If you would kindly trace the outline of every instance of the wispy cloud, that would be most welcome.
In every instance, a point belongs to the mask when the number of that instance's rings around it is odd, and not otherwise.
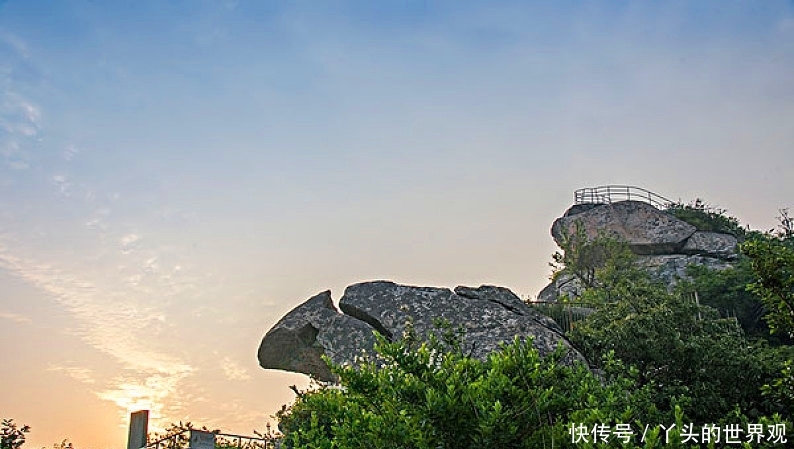
[[[111,292],[103,291],[94,284],[47,264],[38,263],[15,256],[4,245],[0,243],[0,266],[49,294],[63,305],[83,324],[77,332],[86,341],[96,348],[115,357],[127,369],[161,372],[165,373],[190,371],[190,367],[171,356],[146,349],[144,341],[135,338],[153,321],[157,321],[157,315],[145,304],[137,303],[130,297],[126,303],[114,299],[118,297]]]
[[[20,37],[3,29],[0,29],[0,65],[0,149],[1,161],[7,168],[18,171],[28,169],[31,163],[32,146],[41,141],[42,121],[42,110],[39,104],[20,92],[30,92],[27,85],[35,76],[31,77],[30,72],[21,77],[17,72],[18,63],[25,65],[29,63],[30,53],[28,46]]]
[[[27,45],[21,38],[14,34],[5,31],[0,32],[0,43],[4,44],[10,48],[20,57],[24,59],[29,59],[30,53]],[[1,7],[4,2],[0,2]]]
[[[229,357],[225,357],[221,363],[221,367],[223,371],[225,376],[230,380],[235,381],[240,381],[247,380],[251,379],[251,376],[247,369],[242,366],[238,363]]]
[[[66,364],[50,364],[47,370],[53,372],[60,372],[79,382],[89,384],[94,384],[95,381],[92,370],[83,367],[75,366],[73,362]]]
[[[0,93],[0,152],[7,167],[16,170],[21,170],[29,167],[29,144],[38,137],[41,127],[41,111],[38,106],[20,95],[6,89]]]
[[[105,220],[110,216],[111,212],[110,208],[101,208],[96,210],[88,217],[84,223],[85,227],[91,229],[108,230],[108,225]]]
[[[139,300],[130,291],[120,299],[118,292],[111,292],[101,288],[92,282],[50,265],[14,255],[4,244],[0,242],[0,268],[4,269],[44,291],[65,307],[76,318],[77,328],[72,331],[92,347],[112,357],[120,366],[124,374],[107,383],[96,393],[99,397],[113,402],[121,408],[120,415],[124,416],[137,407],[145,404],[148,408],[160,412],[165,403],[172,407],[180,407],[181,401],[176,392],[179,383],[193,372],[194,368],[179,357],[150,347],[146,332],[163,320],[163,314],[152,306]],[[78,367],[53,365],[50,370],[62,372],[82,382],[92,383],[91,371]],[[3,318],[19,320],[25,318],[4,312]]]
[[[31,324],[32,320],[28,317],[20,314],[8,312],[4,312],[0,311],[0,319],[4,319],[12,321],[21,324]]]
[[[8,133],[28,137],[37,136],[41,127],[41,111],[39,107],[19,94],[11,91],[5,91],[2,103],[0,103],[0,111],[2,111],[2,116],[0,116],[0,126]]]
[[[125,235],[120,238],[119,243],[122,254],[128,254],[134,251],[135,247],[135,244],[141,240],[141,235],[134,233],[130,233]]]
[[[72,184],[65,175],[56,175],[52,177],[52,181],[57,188],[63,196],[67,197],[71,196],[71,190]]]
[[[78,148],[74,145],[68,145],[62,154],[64,159],[68,161],[70,161],[76,157],[80,152],[79,148]]]

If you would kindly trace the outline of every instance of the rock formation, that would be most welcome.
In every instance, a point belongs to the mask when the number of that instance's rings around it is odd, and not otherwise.
[[[326,355],[336,364],[353,363],[362,352],[372,353],[376,332],[390,339],[401,338],[410,318],[417,335],[424,338],[431,332],[438,332],[435,323],[438,319],[446,320],[453,328],[464,328],[464,349],[474,357],[484,359],[504,342],[510,342],[517,336],[522,339],[531,338],[542,356],[554,351],[560,343],[570,350],[566,362],[585,359],[568,344],[558,324],[531,308],[508,289],[494,286],[443,288],[406,286],[387,281],[373,281],[348,286],[336,310],[328,290],[311,298],[288,313],[265,335],[259,348],[258,359],[263,368],[306,373],[326,382],[334,378],[321,356]],[[564,232],[573,233],[579,224],[587,236],[592,239],[602,233],[624,239],[637,257],[637,264],[671,285],[686,275],[686,266],[695,263],[718,269],[728,267],[737,256],[737,241],[732,235],[697,231],[695,227],[644,202],[622,201],[609,204],[576,204],[554,222],[551,232],[559,246]],[[562,294],[577,296],[582,288],[575,278],[562,275],[540,292],[539,299],[553,302]]]
[[[579,353],[571,348],[558,325],[554,321],[529,307],[507,288],[493,286],[447,288],[405,286],[387,281],[374,281],[350,285],[339,302],[340,313],[334,306],[329,291],[318,294],[289,312],[265,335],[259,348],[258,359],[263,368],[293,371],[312,375],[321,380],[333,380],[332,374],[320,357],[324,353],[336,364],[351,363],[364,350],[371,353],[375,339],[373,332],[377,332],[390,339],[401,338],[409,318],[417,335],[426,336],[430,331],[437,332],[434,322],[438,319],[446,320],[453,328],[463,327],[465,331],[463,346],[468,354],[483,360],[503,342],[509,343],[517,336],[522,339],[532,337],[534,346],[544,355],[554,351],[560,343],[571,350],[565,361],[584,360]]]
[[[737,256],[737,241],[734,236],[720,233],[697,231],[695,227],[647,203],[638,201],[621,201],[608,204],[577,204],[568,209],[565,214],[553,223],[550,233],[559,246],[564,232],[574,233],[577,225],[581,226],[587,237],[593,239],[601,233],[618,238],[627,242],[632,252],[637,255],[637,264],[670,286],[686,276],[686,267],[691,264],[703,265],[715,269],[726,269]],[[555,301],[560,295],[577,296],[581,292],[582,286],[577,279],[562,274],[539,293],[538,299],[542,301]]]

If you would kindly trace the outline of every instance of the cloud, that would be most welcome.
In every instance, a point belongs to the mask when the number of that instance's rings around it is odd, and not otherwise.
[[[0,42],[10,48],[20,57],[24,59],[30,59],[30,53],[27,44],[20,38],[14,34],[7,32],[0,32]],[[2,7],[5,1],[0,1],[0,7]]]
[[[50,364],[47,371],[63,373],[75,380],[82,383],[91,384],[95,383],[92,370],[86,368],[75,366],[72,364],[66,365]]]
[[[145,376],[131,375],[120,376],[112,380],[113,386],[96,393],[98,398],[115,403],[119,407],[122,420],[126,420],[131,412],[145,409],[150,411],[150,419],[162,427],[168,424],[169,417],[184,415],[184,401],[180,392],[180,382],[190,375],[190,370],[171,374],[157,374]]]
[[[57,186],[59,190],[62,195],[67,197],[71,196],[71,191],[72,183],[68,180],[66,176],[62,175],[56,175],[52,177],[53,183]]]
[[[221,363],[221,367],[223,371],[225,376],[230,380],[235,381],[242,381],[251,379],[251,375],[249,374],[248,370],[243,367],[238,363],[229,357],[225,357]]]
[[[113,402],[121,408],[120,413],[124,419],[136,407],[144,405],[156,411],[162,411],[164,402],[171,407],[181,407],[181,398],[176,393],[178,384],[193,372],[194,368],[185,361],[169,353],[150,348],[151,340],[147,338],[151,328],[164,320],[163,313],[136,299],[134,292],[120,292],[104,290],[94,283],[61,269],[26,258],[16,256],[0,242],[0,267],[49,294],[75,318],[76,328],[72,331],[87,344],[110,357],[119,364],[125,374],[116,378],[105,388],[95,393],[101,398]],[[50,370],[64,373],[81,382],[92,383],[92,373],[86,369],[69,365],[52,365]],[[26,318],[12,314],[4,313],[0,317],[20,321]],[[138,240],[137,236],[126,240]]]
[[[119,243],[121,247],[121,253],[126,255],[132,253],[135,248],[136,243],[141,240],[141,236],[135,233],[131,233],[125,235],[120,238]]]
[[[125,247],[130,245],[140,240],[140,236],[137,234],[133,233],[123,236],[120,240],[120,244]]]
[[[8,134],[18,134],[27,137],[37,136],[41,128],[41,120],[42,114],[40,109],[37,105],[18,94],[11,91],[5,91],[3,94],[3,99],[0,105],[0,125]]]
[[[6,163],[8,167],[14,170],[23,170],[29,168],[30,166],[27,162],[23,161],[10,161]]]
[[[109,227],[106,222],[106,217],[110,216],[111,210],[108,208],[102,208],[94,211],[89,218],[87,218],[84,224],[86,228],[92,229],[96,228],[97,229],[105,230]]]
[[[74,159],[80,152],[80,151],[76,146],[72,145],[68,145],[64,151],[63,151],[62,155],[65,160],[70,161]]]
[[[0,319],[4,319],[12,321],[21,324],[31,324],[32,320],[25,316],[20,314],[8,312],[4,312],[0,311]]]
[[[32,102],[15,93],[6,90],[0,93],[0,154],[5,160],[5,165],[14,170],[21,170],[29,168],[29,153],[28,148],[35,138],[37,139],[41,129],[41,110]]]
[[[135,337],[145,332],[145,328],[153,322],[158,322],[160,314],[152,313],[151,308],[143,304],[136,304],[130,297],[128,302],[118,301],[117,293],[104,291],[91,282],[82,279],[65,271],[46,264],[41,264],[15,256],[4,246],[0,243],[0,268],[5,269],[49,294],[68,309],[82,325],[77,332],[83,339],[97,349],[111,355],[127,369],[150,371],[167,373],[191,371],[191,368],[172,356],[147,349],[144,340]]]

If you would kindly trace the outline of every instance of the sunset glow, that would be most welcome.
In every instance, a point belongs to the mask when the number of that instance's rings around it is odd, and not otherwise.
[[[525,297],[535,296],[548,281],[550,256],[556,249],[548,228],[571,204],[574,189],[605,184],[635,184],[683,202],[700,197],[759,230],[774,228],[780,208],[794,208],[794,82],[794,3],[785,0],[762,2],[419,2],[103,1],[0,0],[0,327],[2,399],[0,416],[33,427],[24,449],[49,448],[67,438],[79,449],[125,448],[130,412],[151,409],[152,431],[182,420],[245,435],[264,428],[276,411],[295,398],[288,385],[308,386],[305,376],[260,369],[255,352],[265,332],[293,307],[326,288],[337,301],[347,284],[382,278],[413,285],[502,285]]]

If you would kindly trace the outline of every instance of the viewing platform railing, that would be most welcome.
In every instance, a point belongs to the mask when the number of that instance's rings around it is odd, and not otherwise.
[[[660,209],[665,209],[676,203],[675,202],[646,189],[634,186],[622,185],[607,185],[601,186],[577,189],[574,193],[574,204],[585,204],[589,203],[602,204],[610,204],[614,202],[627,200],[638,201],[642,201]]]
[[[270,449],[279,448],[281,444],[280,438],[271,435],[255,436],[246,436],[242,435],[210,432],[204,432],[214,434],[215,438],[214,445],[215,449]],[[185,429],[177,433],[171,434],[150,442],[140,449],[192,449],[190,443],[190,432],[196,429]]]

